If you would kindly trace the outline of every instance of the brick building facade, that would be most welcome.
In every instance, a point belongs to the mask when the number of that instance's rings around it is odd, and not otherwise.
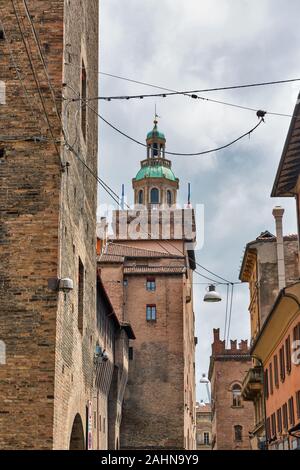
[[[211,404],[202,402],[196,404],[196,434],[197,450],[212,450],[212,417]]]
[[[268,448],[274,450],[291,450],[300,448],[300,377],[299,373],[300,361],[299,357],[300,337],[300,312],[299,253],[299,245],[295,242],[294,246],[295,254],[295,276],[290,279],[287,274],[286,265],[288,259],[287,252],[283,249],[284,243],[282,220],[284,209],[276,206],[273,212],[276,221],[278,282],[275,301],[271,306],[266,320],[258,334],[255,338],[250,352],[259,358],[263,372],[265,412],[266,437]],[[300,171],[300,162],[298,141],[299,137],[299,125],[300,107],[299,94],[277,172],[272,192],[272,197],[292,197],[296,198],[297,210],[298,242],[299,244],[300,185],[299,181]]]
[[[249,307],[251,330],[251,345],[253,346],[264,328],[280,291],[280,282],[287,286],[292,286],[299,275],[298,252],[298,235],[283,236],[280,230],[276,237],[266,230],[253,241],[247,244],[240,273],[240,281],[249,283],[250,300]],[[262,366],[261,355],[257,354],[257,350],[253,350],[254,355],[259,357],[253,359],[253,366],[244,377],[242,393],[244,400],[253,401],[255,413],[255,421],[252,431],[252,447],[258,449],[266,448],[266,435],[267,405],[264,392],[264,380]],[[278,368],[278,356],[271,366],[271,384],[273,381],[273,367]],[[279,270],[278,252],[282,248],[282,266]],[[281,221],[283,210],[275,207],[274,214],[276,218],[278,212]],[[275,328],[272,333],[272,342],[275,337]],[[282,227],[282,221],[279,226]]]
[[[97,317],[96,342],[96,351],[94,359],[94,384],[92,408],[92,428],[93,448],[98,449],[119,449],[120,445],[120,428],[122,416],[122,408],[124,395],[128,377],[128,365],[129,339],[134,340],[135,337],[131,327],[128,323],[120,322],[114,310],[103,284],[100,274],[98,272],[97,281]]]
[[[245,375],[251,366],[251,359],[247,341],[241,341],[237,347],[237,341],[231,341],[231,348],[225,348],[225,341],[220,340],[220,333],[219,329],[214,329],[214,341],[212,345],[212,353],[210,361],[209,378],[211,382],[212,394],[212,450],[251,450],[249,432],[252,430],[254,421],[254,410],[251,403],[243,401],[241,396],[242,382]]]
[[[136,336],[134,343],[130,342],[129,371],[128,385],[125,393],[121,429],[121,449],[194,449],[196,445],[195,434],[196,429],[195,414],[195,353],[194,320],[192,287],[193,283],[192,272],[195,267],[193,245],[195,238],[195,228],[193,224],[191,238],[183,234],[176,238],[176,234],[183,224],[182,216],[193,216],[193,209],[174,209],[179,182],[172,172],[171,162],[164,158],[165,136],[158,131],[156,121],[154,128],[147,136],[147,159],[141,163],[141,168],[133,182],[137,209],[114,212],[114,239],[107,244],[98,260],[98,264],[104,284],[115,310],[121,321],[130,322]],[[137,217],[140,221],[135,234],[132,233],[134,221]],[[148,222],[154,219],[158,222],[149,228]],[[171,216],[167,222],[164,216]]]
[[[1,64],[1,78],[6,84],[6,105],[0,105],[1,133],[0,139],[1,211],[0,338],[6,344],[6,364],[0,366],[0,413],[1,417],[0,444],[1,449],[57,449],[82,448],[85,444],[88,429],[87,408],[92,399],[94,372],[93,360],[96,342],[96,217],[97,189],[95,180],[75,155],[74,150],[93,171],[97,173],[97,118],[92,111],[76,102],[62,101],[62,94],[67,98],[96,96],[98,91],[98,76],[93,72],[98,66],[98,1],[27,0],[28,12],[24,3],[0,0],[2,38],[0,42]],[[59,280],[67,277],[73,281],[73,290],[66,292],[57,289]],[[73,151],[69,150],[68,144],[73,144]]]

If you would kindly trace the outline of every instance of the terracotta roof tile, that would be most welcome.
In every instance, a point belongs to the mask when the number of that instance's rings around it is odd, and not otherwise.
[[[97,257],[97,261],[100,263],[124,263],[125,259],[124,256],[120,256],[108,254],[103,254]]]
[[[130,267],[125,267],[124,269],[124,273],[128,274],[143,273],[157,273],[155,274],[163,273],[167,273],[182,274],[186,272],[186,268],[183,266],[178,266],[174,267],[168,266],[132,266]]]
[[[177,255],[171,254],[167,252],[139,248],[123,244],[109,243],[106,248],[106,254],[117,256],[129,257],[134,258],[140,257],[149,258],[184,258],[184,255]]]

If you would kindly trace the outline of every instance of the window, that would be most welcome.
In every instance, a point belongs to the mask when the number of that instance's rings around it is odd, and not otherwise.
[[[285,342],[286,360],[286,369],[288,374],[290,374],[292,366],[291,359],[291,351],[290,336],[288,336]]]
[[[146,284],[147,291],[152,291],[153,293],[156,289],[156,282],[155,278],[148,278]]]
[[[170,190],[168,190],[167,193],[167,203],[170,207],[172,204],[172,194]]]
[[[300,340],[300,323],[299,323],[294,327],[293,332],[293,341],[295,341]]]
[[[278,388],[279,388],[279,382],[278,365],[278,358],[277,353],[274,357],[274,379],[275,387]]]
[[[280,407],[277,411],[277,423],[278,433],[281,434],[282,432],[282,412]]]
[[[285,380],[285,360],[284,351],[284,347],[283,345],[279,352],[280,356],[280,377],[282,382],[286,381]]]
[[[6,345],[4,341],[2,340],[0,340],[0,365],[5,365],[6,363]]]
[[[78,328],[81,333],[83,332],[83,316],[84,296],[84,266],[80,258],[79,257],[78,270]]]
[[[209,445],[210,443],[210,437],[209,432],[204,432],[204,436],[203,441],[204,445]]]
[[[241,405],[241,386],[238,384],[234,384],[232,388],[232,406],[235,407],[240,407]]]
[[[87,76],[84,61],[82,61],[81,82],[81,100],[82,98],[81,105],[81,122],[82,132],[84,139],[85,140],[86,140],[87,120],[87,108],[86,104],[87,94]]]
[[[156,305],[147,305],[146,310],[146,320],[149,321],[156,321],[157,315]]]
[[[283,424],[284,431],[285,430],[289,429],[288,428],[288,417],[287,404],[285,403],[282,408]]]
[[[4,159],[5,157],[5,152],[4,148],[0,148],[0,159]],[[1,95],[0,96],[0,104],[1,102]],[[0,89],[0,94],[1,94],[1,90]]]
[[[234,429],[235,441],[240,442],[243,440],[242,436],[242,432],[243,430],[242,426],[238,425],[237,425],[233,427],[235,428]]]
[[[267,418],[266,425],[266,438],[268,442],[271,438],[271,422],[270,418]]]
[[[153,157],[157,157],[158,155],[158,145],[157,143],[153,143]]]
[[[159,190],[156,188],[152,188],[151,191],[150,196],[151,204],[159,204]]]
[[[288,401],[289,419],[289,423],[292,427],[295,423],[294,408],[294,400],[292,396]]]
[[[264,374],[264,386],[265,394],[265,398],[268,399],[269,395],[269,383],[268,374],[268,370],[267,368]]]
[[[271,423],[272,437],[275,437],[276,435],[276,416],[274,412],[271,416]]]
[[[271,362],[269,365],[269,379],[270,393],[272,396],[273,392],[273,366]]]
[[[4,40],[5,38],[4,32],[2,28],[0,26],[0,40]]]
[[[133,360],[133,347],[129,347],[129,360]]]
[[[300,391],[297,391],[296,394],[296,400],[297,414],[297,418],[300,418]]]
[[[143,203],[143,190],[140,190],[138,194],[138,204],[142,205]]]

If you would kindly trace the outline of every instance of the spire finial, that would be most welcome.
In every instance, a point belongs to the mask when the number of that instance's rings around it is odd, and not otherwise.
[[[159,115],[157,113],[157,106],[155,103],[155,116],[154,123],[154,127],[157,128],[158,121]]]

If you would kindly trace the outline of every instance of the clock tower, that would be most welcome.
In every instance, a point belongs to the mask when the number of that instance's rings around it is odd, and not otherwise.
[[[134,201],[136,205],[144,205],[150,209],[163,206],[168,207],[175,206],[177,201],[177,192],[179,188],[179,180],[175,176],[172,170],[172,162],[165,158],[166,139],[164,134],[158,130],[158,126],[157,118],[155,118],[153,129],[147,135],[146,141],[147,145],[147,158],[141,161],[141,167],[135,178],[133,179]]]

